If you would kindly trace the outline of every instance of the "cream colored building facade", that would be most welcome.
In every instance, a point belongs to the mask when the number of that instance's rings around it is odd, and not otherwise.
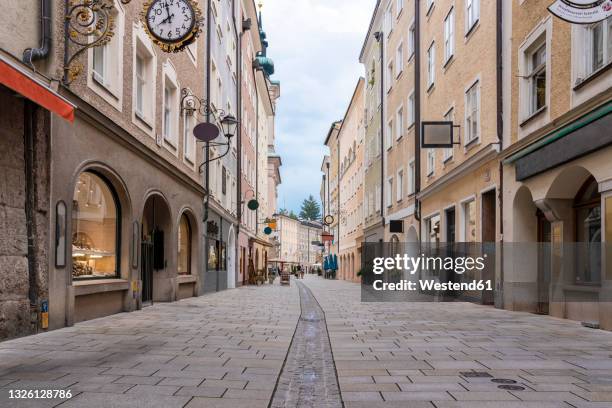
[[[421,224],[421,237],[423,242],[496,242],[500,238],[499,219],[499,167],[497,156],[500,147],[499,118],[498,111],[497,30],[500,23],[497,18],[497,9],[499,2],[481,1],[458,2],[438,0],[430,2],[421,2],[421,66],[422,70],[421,93],[421,121],[451,121],[456,125],[457,143],[452,149],[421,149],[421,188],[417,196],[420,202]]]
[[[364,66],[366,83],[364,91],[365,96],[364,127],[365,125],[363,193],[364,201],[364,242],[378,242],[384,240],[383,209],[383,169],[384,165],[382,152],[383,132],[383,81],[384,57],[381,31],[383,18],[381,0],[377,0],[368,31],[361,50],[359,60]]]
[[[357,273],[360,269],[361,259],[361,241],[363,237],[363,212],[364,208],[363,195],[363,159],[365,134],[364,117],[364,92],[365,82],[364,78],[360,78],[355,89],[338,134],[339,154],[339,195],[339,228],[338,247],[339,267],[338,278],[353,281],[357,280]]]
[[[328,197],[327,201],[328,215],[332,215],[333,219],[327,227],[328,232],[333,235],[333,241],[326,243],[326,255],[338,255],[338,237],[340,218],[340,187],[339,183],[340,165],[340,149],[338,136],[342,125],[342,121],[337,121],[331,125],[324,143],[327,147],[329,152],[329,167],[325,170],[327,171],[326,178],[328,182]]]
[[[590,25],[572,25],[549,14],[546,1],[510,2],[504,6],[505,21],[512,29],[504,32],[504,42],[513,44],[504,54],[504,65],[511,67],[504,75],[504,138],[503,163],[504,191],[504,241],[518,242],[530,251],[513,252],[504,257],[503,299],[505,308],[548,314],[558,317],[595,323],[607,330],[612,329],[609,298],[612,275],[612,160],[612,80],[610,44],[612,40],[612,20]],[[548,251],[534,249],[537,241],[551,247]]]
[[[415,1],[392,1],[382,2],[380,11],[383,15],[383,40],[386,58],[383,68],[384,80],[384,101],[383,146],[384,164],[383,189],[384,193],[383,202],[385,226],[384,241],[417,242],[419,226],[415,216],[416,174],[416,145],[416,99],[418,92],[415,88],[416,36]],[[390,222],[395,221],[402,223],[400,229],[392,230]]]

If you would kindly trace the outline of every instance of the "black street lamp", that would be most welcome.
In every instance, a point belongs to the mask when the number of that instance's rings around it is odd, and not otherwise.
[[[228,113],[221,121],[222,126],[225,137],[229,140],[235,135],[237,128],[238,122],[236,118],[232,115]]]

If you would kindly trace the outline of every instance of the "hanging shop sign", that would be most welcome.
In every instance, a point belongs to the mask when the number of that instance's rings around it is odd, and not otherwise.
[[[590,24],[605,20],[612,15],[612,0],[601,0],[597,1],[589,0],[557,0],[547,8],[552,14],[565,21],[575,24]]]
[[[194,42],[201,32],[202,19],[202,13],[196,0],[154,0],[150,1],[145,1],[141,15],[145,29],[150,38],[156,44],[165,52],[179,52],[189,45]]]

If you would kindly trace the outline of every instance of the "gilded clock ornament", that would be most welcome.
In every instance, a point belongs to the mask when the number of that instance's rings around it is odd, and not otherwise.
[[[141,16],[145,30],[154,43],[158,45],[164,52],[177,52],[182,51],[185,47],[194,42],[201,32],[202,17],[202,13],[198,5],[197,0],[154,0],[150,1],[145,1]]]

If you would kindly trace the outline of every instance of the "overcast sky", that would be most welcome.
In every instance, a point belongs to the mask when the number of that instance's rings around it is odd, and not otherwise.
[[[343,117],[359,77],[365,75],[358,59],[376,0],[263,0],[263,23],[270,45],[268,55],[274,60],[276,72],[273,78],[281,81],[281,97],[278,103],[276,130],[276,150],[282,157],[283,165],[281,169],[282,183],[279,190],[278,207],[298,212],[303,199],[312,194],[318,201],[321,177],[320,167],[325,150],[323,143],[331,123]]]

